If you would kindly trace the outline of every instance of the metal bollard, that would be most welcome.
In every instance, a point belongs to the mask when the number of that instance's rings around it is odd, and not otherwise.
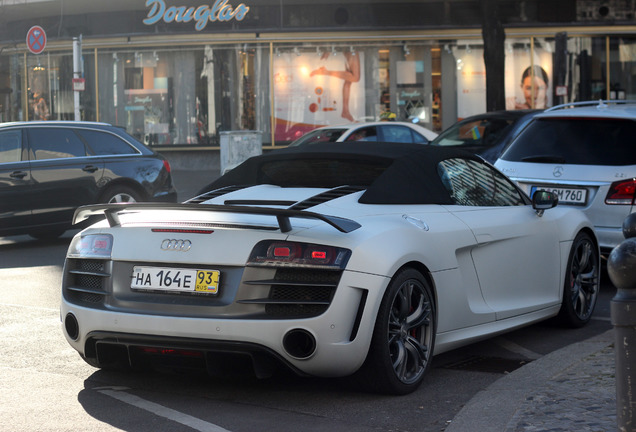
[[[617,408],[617,420],[618,430],[622,432],[631,432],[636,431],[634,412],[636,405],[636,275],[636,213],[632,213],[623,222],[623,233],[626,239],[612,251],[608,259],[607,268],[609,277],[617,289],[616,295],[611,302],[611,318],[615,333],[616,380]]]

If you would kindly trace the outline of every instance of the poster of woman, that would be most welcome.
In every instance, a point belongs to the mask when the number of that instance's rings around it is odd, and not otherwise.
[[[532,62],[529,53],[524,49],[517,49],[506,55],[506,74],[505,78],[506,92],[506,109],[512,110],[521,109],[544,109],[552,105],[552,83],[550,78],[552,74],[552,54],[548,50],[534,47],[534,60]]]
[[[281,53],[274,58],[275,136],[276,141],[290,141],[317,127],[349,123],[364,117],[364,79],[361,69],[364,62],[364,53],[346,50],[337,52],[312,53],[297,53],[293,52]]]

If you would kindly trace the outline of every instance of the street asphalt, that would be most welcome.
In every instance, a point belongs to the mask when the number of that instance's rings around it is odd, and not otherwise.
[[[614,329],[584,341],[572,344],[535,360],[505,376],[477,394],[468,402],[448,425],[444,432],[558,432],[606,432],[617,431],[614,340]],[[173,170],[173,179],[178,192],[178,201],[184,201],[195,196],[200,189],[218,177],[219,169],[201,171]]]

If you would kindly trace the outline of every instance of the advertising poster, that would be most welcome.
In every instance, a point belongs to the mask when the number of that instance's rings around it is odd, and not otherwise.
[[[534,59],[532,63],[529,50],[523,48],[511,50],[506,53],[505,66],[506,110],[537,108],[542,109],[552,106],[552,84],[550,78],[552,74],[552,53],[547,50],[535,47],[534,52]],[[534,85],[532,81],[533,77],[531,65],[534,64]]]
[[[291,141],[298,138],[307,132],[321,126],[351,123],[364,116],[364,78],[361,73],[361,67],[364,63],[364,53],[345,51],[334,54],[330,52],[320,53],[280,53],[275,56],[273,67],[275,107],[275,141]]]

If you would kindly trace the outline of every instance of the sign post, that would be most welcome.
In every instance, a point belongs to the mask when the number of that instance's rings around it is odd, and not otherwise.
[[[82,84],[84,84],[83,80],[81,77],[81,61],[82,55],[81,40],[81,36],[79,37],[73,37],[73,71],[74,105],[74,121],[81,121],[80,104],[80,89]]]

